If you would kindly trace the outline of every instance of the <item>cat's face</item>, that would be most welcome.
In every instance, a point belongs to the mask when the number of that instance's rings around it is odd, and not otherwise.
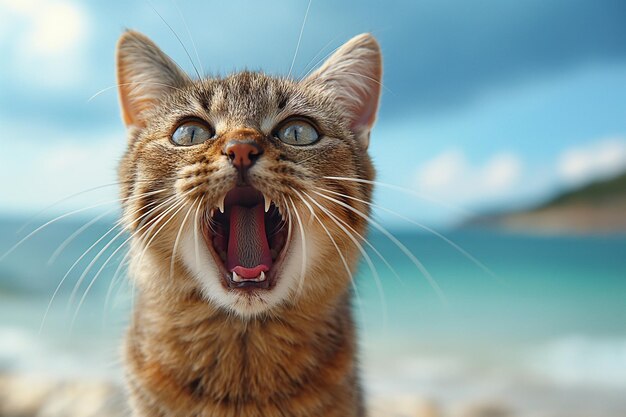
[[[196,291],[209,303],[244,316],[257,315],[281,306],[316,302],[346,292],[354,270],[366,224],[371,187],[366,183],[327,178],[334,177],[373,180],[373,169],[366,151],[380,93],[381,64],[378,44],[366,34],[349,41],[310,77],[301,81],[270,77],[261,73],[240,72],[224,78],[189,79],[147,37],[128,31],[118,44],[118,74],[123,115],[129,130],[129,146],[120,166],[125,221],[133,236],[133,266],[139,285],[145,289]]]

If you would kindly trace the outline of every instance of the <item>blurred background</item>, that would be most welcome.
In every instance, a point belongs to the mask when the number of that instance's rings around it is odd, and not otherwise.
[[[118,108],[114,63],[115,42],[126,27],[144,32],[191,74],[224,74],[245,68],[301,78],[350,37],[363,32],[373,32],[383,47],[385,66],[383,100],[369,150],[379,171],[374,218],[386,231],[373,227],[369,239],[385,259],[370,251],[375,271],[362,264],[354,306],[361,334],[363,379],[373,416],[502,417],[506,416],[601,417],[626,416],[626,185],[626,2],[614,0],[344,1],[209,2],[180,0],[138,1],[0,0],[0,361],[0,416],[113,416],[123,412],[119,347],[133,296],[124,271],[124,232],[113,228],[118,211],[115,169],[127,141]],[[422,263],[418,264],[384,234],[388,231]]]

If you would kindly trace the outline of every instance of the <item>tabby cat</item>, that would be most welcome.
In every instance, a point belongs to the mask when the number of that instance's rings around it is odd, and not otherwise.
[[[339,48],[321,67],[302,80],[269,76],[260,72],[238,72],[224,77],[190,78],[151,41],[140,33],[128,30],[118,42],[117,69],[122,115],[128,130],[128,147],[119,166],[124,224],[132,232],[130,273],[137,292],[125,349],[127,378],[133,415],[143,417],[176,416],[245,417],[309,416],[348,417],[365,415],[356,356],[356,334],[351,307],[352,282],[366,228],[374,169],[366,150],[379,103],[382,70],[380,46],[370,34],[358,35]]]

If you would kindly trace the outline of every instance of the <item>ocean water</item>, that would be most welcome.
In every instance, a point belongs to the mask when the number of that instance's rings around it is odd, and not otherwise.
[[[409,229],[391,231],[419,261],[419,265],[382,234],[370,233],[369,240],[395,271],[390,270],[376,253],[369,251],[376,274],[363,261],[358,274],[353,306],[359,325],[363,377],[368,391],[381,396],[420,396],[448,406],[493,398],[519,409],[537,408],[560,411],[567,407],[584,415],[626,415],[626,291],[626,236],[566,237],[526,236],[484,231],[451,231],[445,236],[471,255],[464,254],[444,239]],[[36,372],[67,376],[87,375],[120,380],[119,347],[133,297],[120,264],[125,250],[115,251],[127,236],[123,235],[107,247],[116,230],[97,242],[112,227],[113,221],[97,221],[67,245],[63,243],[88,220],[62,220],[33,235],[0,262],[0,371]],[[0,255],[44,222],[41,218],[21,229],[27,219],[0,218]],[[50,261],[61,245],[63,251]]]

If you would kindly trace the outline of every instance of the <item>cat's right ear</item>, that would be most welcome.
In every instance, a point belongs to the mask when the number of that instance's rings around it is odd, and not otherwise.
[[[178,66],[175,62],[164,53],[148,38],[139,32],[128,30],[119,38],[116,55],[118,88],[123,119],[127,127],[144,127],[146,123],[145,118],[145,112],[153,107],[164,95],[173,89],[177,89],[189,82],[189,78]]]
[[[364,149],[368,148],[370,132],[375,121],[382,85],[382,57],[379,44],[371,34],[362,34],[353,38],[337,49],[325,63],[308,77],[305,82],[315,85],[320,85],[326,90],[330,90],[345,111],[351,128],[357,140]]]

